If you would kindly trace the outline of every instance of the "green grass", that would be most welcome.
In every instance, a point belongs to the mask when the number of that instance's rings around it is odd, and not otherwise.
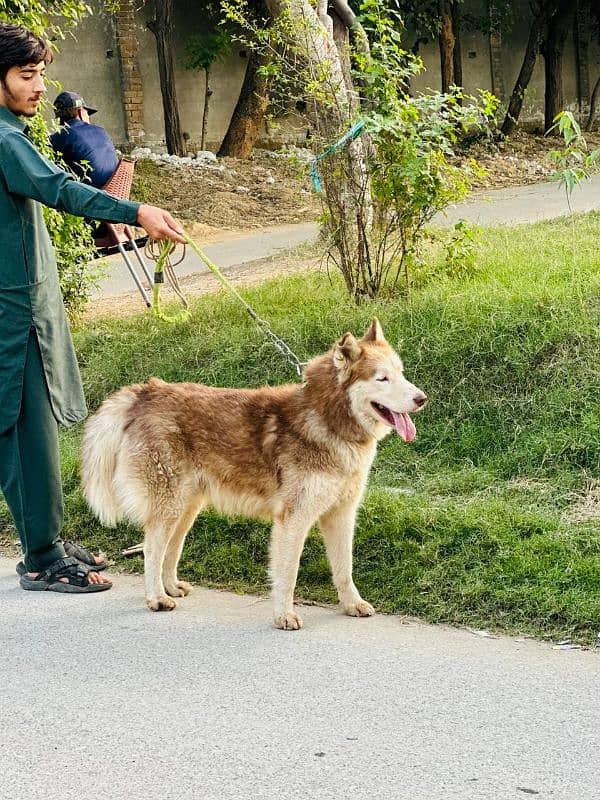
[[[488,230],[480,247],[477,275],[467,281],[439,279],[414,291],[411,298],[355,306],[345,299],[340,280],[317,273],[277,280],[245,292],[246,298],[303,360],[325,350],[344,330],[363,331],[376,313],[392,343],[401,349],[408,376],[429,393],[430,405],[415,419],[419,437],[410,447],[394,436],[381,443],[356,535],[355,579],[363,594],[381,610],[455,623],[591,642],[600,629],[600,518],[593,500],[600,474],[600,254],[600,214],[577,218],[577,254],[573,265],[571,221],[565,219],[529,226]],[[195,301],[191,324],[160,325],[144,314],[132,319],[89,321],[74,333],[91,408],[117,387],[156,375],[168,380],[192,380],[227,386],[252,386],[293,380],[289,366],[257,331],[243,309],[229,295],[220,294]],[[243,590],[267,590],[268,527],[248,520],[229,520],[210,513],[199,520],[185,547],[181,575],[203,583]],[[68,535],[117,555],[120,548],[139,539],[139,533],[124,525],[115,532],[103,530],[87,511],[78,489],[79,429],[62,432]],[[322,543],[315,532],[306,543],[297,594],[312,599],[335,600]],[[142,568],[141,558],[122,562],[127,568]]]

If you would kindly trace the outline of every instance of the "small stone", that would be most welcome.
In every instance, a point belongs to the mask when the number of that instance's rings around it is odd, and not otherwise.
[[[215,154],[211,151],[204,150],[196,152],[196,160],[199,160],[207,162],[216,162],[217,158]]]

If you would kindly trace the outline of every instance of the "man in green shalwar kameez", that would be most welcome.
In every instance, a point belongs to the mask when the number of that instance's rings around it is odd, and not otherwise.
[[[28,140],[26,123],[21,119],[34,117],[45,89],[44,81],[45,67],[52,57],[47,42],[19,26],[0,23],[0,486],[20,536],[25,560],[18,570],[23,589],[81,593],[108,589],[112,584],[97,571],[106,565],[84,548],[62,541],[63,510],[57,424],[70,425],[82,420],[87,413],[79,371],[60,292],[55,258],[42,213],[42,204],[80,216],[106,221],[142,225],[151,237],[182,242],[181,228],[167,212],[155,207],[117,199],[76,181],[42,156]]]

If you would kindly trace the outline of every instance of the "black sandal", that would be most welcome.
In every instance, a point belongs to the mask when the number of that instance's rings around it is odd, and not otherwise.
[[[56,561],[34,578],[30,578],[24,573],[20,579],[20,584],[23,589],[34,591],[50,591],[62,593],[89,593],[103,591],[112,588],[112,582],[97,584],[90,583],[88,576],[93,570],[73,557],[67,557]],[[67,578],[67,583],[61,582],[61,578]]]
[[[86,566],[90,567],[92,571],[99,572],[107,568],[107,562],[104,560],[96,564],[94,555],[91,551],[66,539],[63,544],[67,557],[73,557]],[[19,576],[24,575],[27,571],[24,562],[22,561],[16,565],[16,571]]]
[[[92,568],[92,570],[99,572],[107,568],[107,562],[104,560],[96,564],[94,555],[91,551],[79,545],[68,540],[63,540],[63,546],[68,557],[74,557],[80,562]]]

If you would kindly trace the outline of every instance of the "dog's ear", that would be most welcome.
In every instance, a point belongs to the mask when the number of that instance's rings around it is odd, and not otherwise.
[[[333,351],[334,364],[340,369],[349,363],[355,362],[361,356],[361,349],[359,344],[355,337],[349,331],[342,336],[334,346]]]
[[[363,337],[363,341],[372,342],[385,341],[385,339],[381,325],[378,319],[374,318],[371,325]]]

